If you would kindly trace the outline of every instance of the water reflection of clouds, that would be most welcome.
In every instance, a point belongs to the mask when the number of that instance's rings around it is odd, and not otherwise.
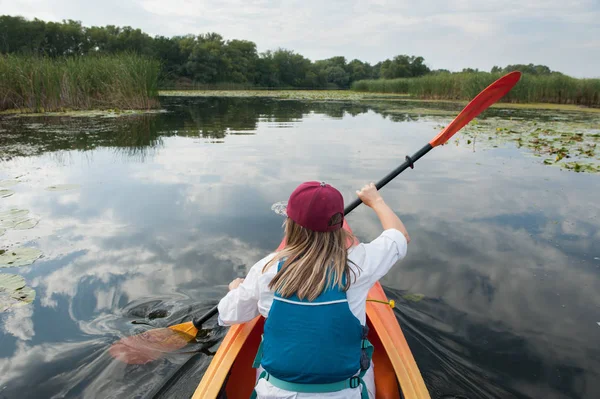
[[[389,122],[372,112],[333,121],[319,113],[306,115],[291,129],[278,129],[272,120],[259,120],[253,136],[227,136],[226,145],[214,145],[182,137],[163,138],[163,146],[148,163],[127,162],[109,149],[96,149],[92,157],[71,153],[68,164],[55,165],[53,157],[18,158],[7,164],[10,176],[27,170],[26,182],[3,205],[24,207],[42,215],[42,222],[35,229],[2,237],[12,242],[34,240],[47,257],[28,268],[19,269],[39,294],[34,306],[2,318],[4,333],[17,339],[13,347],[3,347],[0,363],[0,382],[14,387],[27,381],[42,366],[73,370],[73,366],[64,366],[71,355],[104,365],[108,360],[97,360],[110,339],[133,332],[129,319],[143,317],[145,313],[132,310],[137,302],[157,300],[174,315],[154,322],[159,326],[186,316],[188,309],[204,309],[208,302],[213,303],[226,291],[225,284],[238,275],[240,265],[250,266],[276,245],[281,234],[281,218],[270,211],[271,204],[285,199],[298,182],[315,179],[329,181],[341,190],[347,202],[355,197],[354,191],[369,180],[377,180],[435,135],[437,122]],[[562,172],[535,163],[511,150],[477,151],[451,145],[435,150],[383,190],[387,202],[403,216],[413,239],[406,259],[384,279],[385,285],[442,299],[449,307],[523,339],[541,361],[559,359],[593,368],[585,352],[593,352],[597,328],[592,319],[589,327],[582,325],[600,302],[598,272],[589,262],[600,236],[595,199],[599,196],[590,176]],[[91,393],[113,377],[99,366],[72,372],[52,386],[58,393],[73,381],[85,381]],[[347,218],[357,234],[364,240],[375,238],[381,228],[374,214],[362,206]],[[47,336],[42,325],[51,316],[67,317],[78,330]],[[45,193],[42,188],[55,183],[81,183],[81,188],[75,192]],[[55,342],[64,339],[89,339],[93,340],[70,344]],[[448,329],[460,323],[449,320]]]

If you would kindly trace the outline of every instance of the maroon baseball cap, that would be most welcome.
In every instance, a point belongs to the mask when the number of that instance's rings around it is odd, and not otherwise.
[[[303,183],[296,188],[292,193],[289,199],[286,212],[288,217],[301,226],[313,231],[322,232],[329,232],[337,230],[341,228],[343,224],[343,215],[344,209],[343,198],[340,192],[329,184],[313,181]]]

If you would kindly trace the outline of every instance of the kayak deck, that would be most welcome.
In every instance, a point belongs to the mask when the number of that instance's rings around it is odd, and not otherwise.
[[[377,399],[396,399],[402,397],[406,399],[421,399],[430,397],[421,375],[392,309],[388,305],[375,302],[367,302],[367,323],[369,327],[369,339],[374,347],[373,359]],[[227,399],[248,399],[256,382],[256,370],[251,367],[257,351],[263,330],[264,318],[260,316],[249,322],[231,327],[210,364],[194,394],[192,399],[207,399],[218,398],[224,385]],[[376,283],[369,292],[369,299],[388,301],[380,284]]]

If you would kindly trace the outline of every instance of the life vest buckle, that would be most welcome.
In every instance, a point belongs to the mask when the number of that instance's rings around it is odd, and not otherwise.
[[[357,376],[354,376],[350,378],[349,383],[350,388],[357,388],[359,387],[361,383],[361,379]]]

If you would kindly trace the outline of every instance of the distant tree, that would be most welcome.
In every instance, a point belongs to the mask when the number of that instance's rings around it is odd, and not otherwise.
[[[255,82],[258,86],[269,87],[278,87],[280,84],[278,71],[274,62],[273,57],[273,51],[267,51],[259,55],[256,64],[256,69]]]
[[[185,69],[188,75],[192,77],[195,81],[202,83],[214,83],[225,80],[226,72],[226,63],[223,56],[225,43],[223,37],[216,33],[201,34],[197,36],[192,48],[191,52],[185,65]],[[189,45],[191,43],[185,42]]]
[[[348,88],[354,81],[366,79],[417,77],[432,73],[451,73],[444,69],[431,71],[421,56],[398,55],[372,65],[357,59],[348,62],[344,56],[336,56],[314,62],[291,50],[283,49],[257,54],[256,44],[250,41],[233,39],[228,41],[216,33],[167,37],[163,36],[152,37],[140,30],[128,26],[120,27],[112,25],[85,27],[78,21],[47,22],[36,19],[30,20],[20,17],[1,15],[0,20],[0,53],[32,54],[53,57],[81,56],[89,53],[111,54],[123,52],[132,52],[156,58],[161,61],[163,79],[170,80],[184,78],[203,83],[232,82],[274,87],[331,87]],[[495,66],[490,70],[495,73],[505,73],[515,70],[534,75],[558,74],[545,65],[515,64],[504,67]],[[478,72],[478,69],[466,68],[462,72]]]
[[[371,72],[372,67],[367,63],[361,61],[357,59],[353,59],[348,65],[348,70],[350,77],[350,81],[353,82],[359,80],[372,78],[372,70]]]
[[[382,63],[380,69],[380,77],[388,79],[407,77],[414,77],[421,76],[431,71],[424,63],[424,58],[405,55],[398,55],[393,58],[393,60],[387,60]]]
[[[327,82],[335,85],[340,88],[347,88],[349,83],[350,78],[348,74],[342,67],[338,66],[331,66],[326,69],[327,78]]]
[[[258,56],[255,43],[244,40],[232,40],[227,42],[223,49],[223,62],[226,69],[221,79],[222,81],[226,81],[238,83],[245,83],[254,82],[256,75],[256,67]]]
[[[181,67],[185,62],[187,57],[181,51],[177,38],[169,38],[162,36],[155,36],[153,43],[153,55],[162,62],[163,76],[169,78],[173,78],[177,75],[181,74]]]
[[[273,52],[272,59],[273,64],[277,72],[279,84],[282,86],[290,86],[301,87],[307,84],[307,74],[310,69],[311,62],[303,56],[292,51],[281,48]]]
[[[411,73],[412,76],[415,77],[422,76],[430,72],[430,69],[424,63],[424,58],[420,56],[416,57],[411,57],[410,67]]]
[[[520,64],[508,65],[503,68],[496,66],[494,66],[491,70],[492,73],[508,73],[514,71],[521,71],[519,72],[535,75],[548,75],[554,73],[548,66],[542,65],[536,65],[529,63],[531,64]]]

